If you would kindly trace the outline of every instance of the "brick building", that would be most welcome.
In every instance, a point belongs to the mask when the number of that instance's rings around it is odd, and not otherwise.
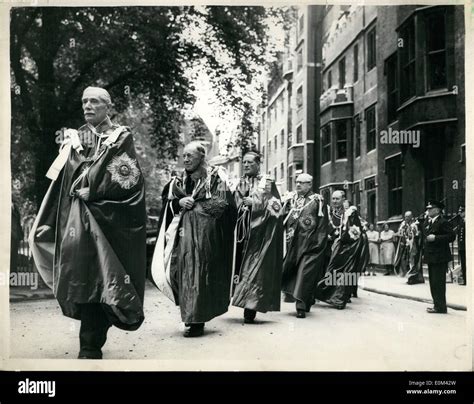
[[[267,86],[268,101],[266,106],[261,111],[260,129],[257,145],[264,157],[263,162],[265,171],[274,178],[281,193],[293,190],[296,176],[302,171],[313,173],[318,163],[317,144],[314,137],[318,135],[319,119],[319,105],[316,101],[320,83],[318,71],[319,67],[316,61],[318,54],[317,40],[324,8],[319,6],[305,6],[299,8],[295,17],[294,26],[290,31],[286,50],[280,56],[279,63],[274,67],[272,77]],[[315,186],[318,186],[319,176],[315,180]]]
[[[431,199],[444,200],[448,214],[455,212],[465,196],[464,23],[464,6],[333,6],[300,6],[286,49],[267,87],[268,104],[262,109],[258,145],[263,154],[265,171],[274,176],[281,191],[293,190],[296,175],[302,171],[313,173],[315,187],[328,200],[335,189],[344,189],[347,196],[369,222],[389,222],[395,227],[400,222],[404,211],[411,210],[417,215],[424,211],[425,203]]]
[[[464,14],[462,6],[383,6],[376,7],[332,6],[327,8],[323,21],[322,72],[322,93],[320,97],[320,190],[327,199],[334,189],[345,189],[347,195],[369,222],[389,221],[395,225],[400,221],[404,211],[411,210],[418,214],[424,211],[425,203],[431,199],[444,200],[449,214],[457,210],[458,204],[464,201],[465,164],[464,81]]]

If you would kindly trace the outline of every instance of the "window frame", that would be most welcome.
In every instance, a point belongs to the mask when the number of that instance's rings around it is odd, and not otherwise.
[[[321,127],[321,165],[325,164],[332,161],[332,144],[331,139],[332,141],[331,132],[331,124],[329,123]],[[325,153],[327,153],[327,160],[324,158],[326,158]]]
[[[374,25],[374,27],[370,29],[367,33],[366,39],[367,41],[367,72],[369,72],[374,68],[376,67],[376,28]]]
[[[368,153],[373,150],[377,150],[377,124],[376,107],[376,103],[370,106],[365,110],[366,132],[366,152]],[[369,116],[373,111],[373,117],[374,123],[373,128],[369,128]],[[372,142],[369,141],[373,139],[373,147],[372,147]]]

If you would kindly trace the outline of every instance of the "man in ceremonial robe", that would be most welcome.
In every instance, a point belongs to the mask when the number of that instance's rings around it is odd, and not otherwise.
[[[234,195],[238,208],[238,218],[235,239],[236,249],[234,269],[235,273],[233,279],[236,284],[233,296],[233,305],[244,309],[244,322],[253,323],[257,312],[280,311],[280,299],[283,247],[283,225],[282,208],[278,191],[273,180],[259,174],[260,164],[260,156],[254,152],[248,152],[243,158],[243,166],[244,176],[237,185]]]
[[[314,300],[314,290],[317,283],[324,275],[324,254],[327,241],[328,223],[328,211],[323,198],[318,194],[312,192],[312,176],[303,172],[296,178],[296,193],[287,201],[286,206],[289,210],[285,219],[286,241],[286,253],[283,264],[282,285],[282,292],[293,297],[296,301],[297,318],[306,318],[305,312],[309,312]]]
[[[144,320],[143,305],[146,264],[146,221],[144,181],[135,153],[133,138],[129,128],[113,124],[107,115],[112,102],[107,91],[101,88],[89,87],[83,92],[82,103],[86,124],[77,130],[66,130],[60,153],[46,175],[53,180],[42,203],[30,235],[30,244],[36,265],[45,282],[52,288],[64,315],[81,320],[79,359],[101,359],[108,329],[113,325],[125,330],[137,330]]]
[[[175,177],[166,185],[163,195],[163,211],[160,218],[158,238],[153,258],[151,271],[154,282],[160,290],[180,307],[181,317],[186,326],[185,337],[198,337],[203,335],[205,323],[227,311],[230,301],[233,248],[233,238],[236,216],[235,202],[228,186],[226,173],[219,167],[208,167],[206,163],[206,149],[200,142],[192,141],[183,149],[183,161],[185,168],[183,174]]]
[[[354,291],[357,286],[357,281],[358,277],[363,271],[367,265],[369,257],[368,244],[367,237],[363,229],[359,215],[355,206],[351,206],[345,211],[343,207],[344,195],[343,191],[335,191],[332,196],[332,201],[333,205],[330,215],[330,231],[336,238],[333,245],[329,262],[324,278],[319,281],[316,290],[315,297],[339,309],[344,309]]]
[[[406,211],[404,217],[404,219],[400,225],[397,234],[399,239],[398,242],[394,262],[395,271],[400,275],[407,277],[407,284],[413,284],[424,283],[424,279],[422,270],[421,253],[421,249],[422,235],[420,230],[418,221],[414,220],[413,215],[411,211]]]
[[[444,205],[442,202],[434,201],[428,203],[427,207],[428,211],[428,217],[424,222],[423,226],[424,246],[423,255],[428,267],[430,289],[433,300],[434,306],[426,309],[428,313],[439,313],[443,314],[447,313],[446,296],[446,274],[448,271],[448,264],[452,259],[449,243],[455,240],[456,235],[452,227],[451,223],[442,216],[442,212]]]

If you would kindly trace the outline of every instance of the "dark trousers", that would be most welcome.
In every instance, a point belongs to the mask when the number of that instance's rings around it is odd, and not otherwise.
[[[102,354],[101,349],[105,343],[107,338],[107,332],[111,325],[106,314],[103,309],[101,304],[95,303],[81,305],[81,324],[79,337],[80,341],[80,351],[79,356],[86,356],[91,358],[102,359]]]
[[[448,262],[443,263],[429,263],[428,265],[429,279],[430,289],[434,304],[434,309],[441,311],[446,311],[446,274],[448,267]]]
[[[466,275],[466,251],[464,250],[459,250],[459,255],[461,263],[461,269],[463,277],[464,284],[468,283],[467,282]]]

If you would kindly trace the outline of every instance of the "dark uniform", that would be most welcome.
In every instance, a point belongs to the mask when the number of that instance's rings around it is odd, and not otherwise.
[[[463,279],[463,285],[466,285],[467,281],[466,276],[466,261],[465,238],[465,219],[459,216],[459,219],[456,230],[458,243],[458,252],[460,260]],[[464,211],[464,207],[461,207],[458,209]]]
[[[427,310],[431,312],[447,313],[446,298],[446,274],[448,270],[448,264],[452,259],[449,243],[454,241],[456,236],[450,224],[441,214],[433,219],[427,218],[423,224],[424,246],[424,258],[428,266],[430,288],[435,308]],[[438,202],[429,203],[427,208],[435,207],[444,208],[443,204]],[[430,235],[435,235],[435,240],[430,242],[425,239]]]

